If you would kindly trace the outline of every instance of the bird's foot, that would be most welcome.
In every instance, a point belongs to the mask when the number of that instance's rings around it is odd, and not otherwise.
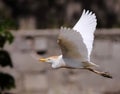
[[[112,80],[112,76],[107,72],[103,72],[96,70],[92,68],[84,68],[95,73],[102,76],[107,78],[111,78]]]
[[[107,72],[101,72],[100,75],[104,77],[111,78],[112,80],[113,77]]]

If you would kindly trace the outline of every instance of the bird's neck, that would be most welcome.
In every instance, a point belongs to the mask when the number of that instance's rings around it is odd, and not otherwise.
[[[62,57],[62,55],[59,55],[56,61],[56,63],[55,61],[52,65],[52,68],[59,68],[65,66],[65,63]]]

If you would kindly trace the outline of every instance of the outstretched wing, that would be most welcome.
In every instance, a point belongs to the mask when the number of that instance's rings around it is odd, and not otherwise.
[[[95,14],[91,12],[83,10],[83,12],[80,18],[73,28],[75,30],[80,33],[83,39],[83,41],[85,44],[88,51],[88,57],[90,60],[90,55],[92,50],[94,37],[94,33],[96,28],[97,22],[97,20]]]
[[[63,57],[63,58],[74,59],[79,59],[83,61],[84,61],[88,60],[88,56],[87,58],[88,54],[87,49],[85,43],[84,45],[83,39],[79,32],[76,32],[76,31],[72,29],[62,28],[60,31],[60,33],[58,39],[58,44],[59,44],[62,51]]]

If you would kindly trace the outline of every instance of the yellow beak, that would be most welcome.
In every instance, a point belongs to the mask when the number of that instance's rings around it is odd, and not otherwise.
[[[39,60],[42,62],[47,62],[47,59],[43,58]]]

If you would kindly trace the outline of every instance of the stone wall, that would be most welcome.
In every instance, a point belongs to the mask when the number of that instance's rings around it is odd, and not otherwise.
[[[61,69],[56,70],[51,68],[51,65],[43,63],[40,63],[32,58],[31,55],[32,52],[35,51],[41,55],[41,56],[45,57],[53,55],[58,55],[61,53],[58,45],[56,39],[57,41],[58,30],[40,30],[26,31],[22,31],[14,32],[15,38],[14,43],[11,45],[6,44],[5,49],[6,49],[10,52],[14,67],[15,68],[11,69],[8,67],[2,70],[8,72],[14,76],[16,81],[16,88],[10,91],[15,94],[119,94],[120,92],[120,40],[120,29],[99,29],[95,34],[95,40],[93,49],[91,57],[91,61],[96,63],[100,65],[101,70],[107,71],[111,73],[113,75],[113,79],[110,79],[104,78],[100,76],[85,70],[81,70]],[[108,92],[119,92],[119,93],[106,93]]]

